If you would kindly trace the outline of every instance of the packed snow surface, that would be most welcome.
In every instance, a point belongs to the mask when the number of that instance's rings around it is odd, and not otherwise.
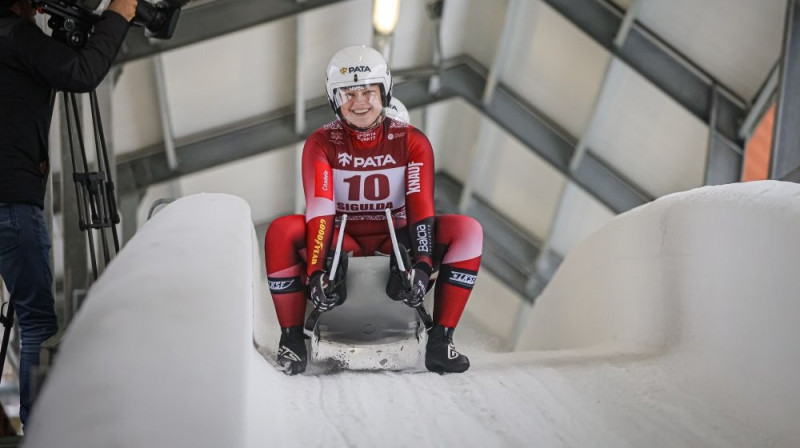
[[[206,194],[187,197],[168,206],[142,228],[90,291],[88,301],[70,327],[26,432],[25,447],[60,447],[465,446],[575,446],[586,447],[695,446],[794,446],[800,435],[796,420],[800,412],[800,324],[800,185],[769,181],[703,188],[667,196],[617,217],[572,252],[533,308],[515,351],[503,351],[509,343],[481,324],[479,317],[466,314],[456,334],[456,346],[471,357],[472,368],[464,374],[439,376],[418,368],[403,372],[334,370],[312,366],[309,375],[289,377],[276,369],[274,362],[278,333],[248,206],[244,201],[228,195]]]

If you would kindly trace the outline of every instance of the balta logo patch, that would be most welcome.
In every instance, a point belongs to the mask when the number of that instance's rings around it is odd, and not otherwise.
[[[416,238],[418,243],[417,252],[420,253],[429,253],[430,249],[428,240],[430,232],[428,226],[421,224],[416,227]]]

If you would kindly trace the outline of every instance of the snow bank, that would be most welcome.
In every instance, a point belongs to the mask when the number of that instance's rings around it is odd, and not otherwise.
[[[546,291],[539,297],[517,350],[584,350],[589,356],[638,355],[668,371],[671,382],[664,387],[684,387],[721,412],[739,416],[744,423],[770,429],[775,436],[798,433],[795,419],[800,413],[800,353],[796,345],[800,335],[800,184],[769,181],[700,188],[667,196],[619,216],[570,253]]]
[[[159,213],[138,232],[89,292],[88,299],[69,328],[26,431],[25,447],[247,447],[247,396],[254,357],[252,320],[254,290],[258,292],[261,266],[248,204],[237,197],[218,194],[201,194],[178,200]]]

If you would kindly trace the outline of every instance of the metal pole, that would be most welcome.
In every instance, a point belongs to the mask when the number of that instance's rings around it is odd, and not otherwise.
[[[520,16],[519,12],[523,0],[510,0],[506,14],[504,27],[485,86],[482,98],[482,104],[484,108],[488,108],[492,101],[501,72],[505,67],[508,56],[511,39],[516,29],[516,18]],[[474,180],[482,177],[489,160],[489,135],[490,129],[486,119],[482,117],[476,146],[474,150],[470,173],[463,186],[459,202],[459,210],[462,215],[466,213],[472,198]]]
[[[428,14],[433,22],[434,28],[434,46],[433,63],[436,68],[436,74],[431,77],[428,86],[428,91],[430,94],[437,95],[440,93],[444,70],[442,63],[444,59],[441,42],[441,22],[444,6],[444,0],[432,0],[427,6]]]
[[[390,67],[391,67],[391,62],[393,46],[393,34],[387,35],[382,34],[377,32],[373,32],[373,45],[376,50],[383,55]]]
[[[777,105],[775,115],[775,123],[773,133],[773,142],[769,176],[770,179],[800,181],[800,179],[794,179],[794,175],[800,167],[800,153],[796,144],[800,139],[800,127],[796,126],[800,118],[800,64],[800,58],[798,54],[800,50],[800,2],[796,0],[788,0],[787,5],[785,28],[781,63]]]
[[[748,114],[739,129],[738,136],[743,140],[749,140],[757,125],[761,120],[768,109],[774,98],[778,85],[780,66],[780,60],[772,69],[766,81],[759,91],[752,105]]]
[[[588,143],[598,124],[598,111],[600,107],[606,100],[616,85],[612,84],[610,74],[617,59],[613,51],[610,60],[604,72],[601,88],[592,105],[589,121],[574,150],[570,159],[567,174],[575,174],[588,149]],[[537,273],[543,272],[547,267],[547,259],[552,248],[552,239],[565,205],[565,197],[570,180],[567,179],[562,189],[557,207],[547,235],[535,260],[535,268]],[[613,42],[615,51],[620,50],[624,44],[629,33],[635,21],[636,16],[641,4],[641,0],[634,0],[627,10]]]
[[[167,92],[163,66],[163,56],[159,54],[152,58],[155,75],[160,118],[162,123],[162,133],[168,166],[173,171],[177,169],[179,163],[175,147],[173,129]]]
[[[589,139],[593,136],[597,125],[598,117],[598,109],[608,96],[610,88],[610,73],[613,67],[617,62],[617,56],[612,51],[611,58],[604,72],[603,79],[600,91],[596,97],[591,109],[589,121],[586,128],[581,136],[570,160],[569,170],[572,174],[576,171],[586,152]],[[622,47],[635,21],[635,18],[641,4],[640,0],[634,0],[628,8],[618,31],[613,42],[615,51],[619,51]]]
[[[612,67],[618,59],[612,54],[611,59],[607,65],[603,76],[603,80],[600,91],[595,98],[591,109],[589,121],[586,128],[578,141],[571,157],[568,169],[569,173],[574,173],[579,166],[588,148],[588,141],[594,134],[598,121],[598,109],[608,96],[611,89],[609,88],[610,82],[610,74]]]
[[[716,88],[716,83],[713,83],[711,87],[711,100],[709,121],[708,126],[709,130],[708,135],[707,151],[706,155],[704,175],[704,185],[708,185],[709,179],[709,172],[711,168],[711,156],[712,150],[717,134],[717,128],[716,128],[718,117],[717,107],[719,99],[719,94]]]
[[[306,129],[306,122],[304,74],[304,61],[305,33],[306,19],[303,13],[296,15],[296,74],[295,119],[295,132],[298,136],[303,135]],[[305,206],[305,199],[303,191],[302,164],[303,142],[299,142],[296,146],[295,151],[295,213],[303,213]],[[299,0],[300,4],[304,0]]]
[[[180,164],[175,145],[174,130],[166,85],[162,54],[158,54],[153,59],[153,64],[155,75],[160,118],[162,125],[162,135],[168,168],[172,171],[176,171]],[[179,178],[168,183],[169,196],[176,198],[182,196],[182,191]]]
[[[509,54],[511,39],[516,30],[516,18],[520,16],[521,0],[510,0],[505,19],[503,32],[499,41],[493,62],[488,75],[482,98],[482,103],[484,107],[488,107],[491,103],[501,74],[506,65]]]

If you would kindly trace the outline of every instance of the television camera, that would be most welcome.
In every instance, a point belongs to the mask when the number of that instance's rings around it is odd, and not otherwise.
[[[48,25],[53,31],[53,36],[75,47],[81,47],[85,44],[94,24],[108,7],[112,0],[33,0],[32,5],[41,11],[50,15]],[[181,9],[190,0],[165,0],[156,2],[151,0],[140,0],[137,5],[133,25],[143,27],[147,37],[161,39],[170,39],[177,24]]]

